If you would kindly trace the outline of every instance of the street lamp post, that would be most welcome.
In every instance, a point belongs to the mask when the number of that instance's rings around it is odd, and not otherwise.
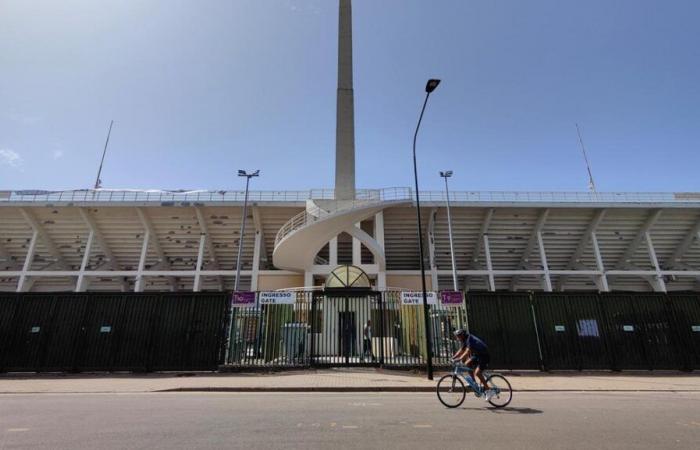
[[[234,288],[234,292],[238,291],[241,267],[241,260],[243,241],[247,215],[247,207],[250,179],[253,177],[258,177],[260,171],[256,170],[255,172],[249,173],[243,170],[238,170],[238,177],[246,177],[246,187],[244,200],[243,215],[239,239],[239,243],[236,264],[236,274]]]
[[[430,94],[435,90],[440,83],[439,79],[430,79],[427,83],[425,89],[426,95],[415,132],[413,142],[413,160],[415,184],[418,235],[421,279],[423,306],[425,334],[426,340],[427,366],[427,373],[429,381],[433,379],[432,348],[431,329],[429,323],[429,317],[427,301],[427,296],[425,280],[425,270],[421,219],[416,154],[416,143],[418,133]]]
[[[440,176],[444,178],[445,182],[446,199],[447,207],[448,229],[450,248],[452,269],[453,281],[453,290],[458,292],[458,287],[454,248],[453,242],[453,238],[451,220],[450,203],[448,183],[448,178],[453,175],[453,171],[449,170],[449,171],[440,171]]]

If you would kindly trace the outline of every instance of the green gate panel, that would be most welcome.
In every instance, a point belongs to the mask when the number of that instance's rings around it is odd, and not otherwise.
[[[112,370],[147,372],[150,368],[151,349],[153,340],[153,331],[155,327],[156,311],[160,294],[131,293],[123,296],[123,309],[120,314],[120,319],[113,329],[117,343],[113,350]]]
[[[40,371],[74,371],[76,367],[76,360],[81,343],[84,339],[84,331],[82,324],[86,311],[88,297],[82,294],[61,294],[53,296],[50,315],[46,330],[45,339],[36,369]]]
[[[491,358],[491,366],[496,369],[540,369],[540,362],[536,331],[533,319],[529,293],[467,293],[468,319],[470,331],[484,340],[489,347]]]
[[[546,369],[553,370],[609,369],[613,367],[613,356],[608,339],[608,332],[605,318],[600,308],[598,295],[594,293],[534,293],[533,299]]]
[[[674,293],[669,295],[670,306],[680,347],[680,351],[684,358],[683,362],[686,370],[700,369],[700,294],[696,293]]]
[[[11,327],[9,348],[6,352],[5,371],[35,371],[41,369],[41,359],[43,355],[54,301],[54,295],[48,294],[24,294],[19,297],[15,313],[14,322]]]
[[[13,325],[15,321],[15,315],[18,303],[19,295],[12,293],[0,293],[0,372],[5,372],[8,361],[8,352],[12,349],[13,329]]]
[[[630,294],[614,293],[601,294],[601,306],[605,312],[611,337],[611,342],[616,355],[615,368],[620,370],[629,369],[680,369],[683,365],[678,353],[678,343],[673,336],[675,328],[671,318],[669,301],[665,295],[641,293]]]
[[[87,302],[85,318],[82,325],[83,340],[78,350],[79,354],[76,368],[80,371],[89,371],[112,370],[113,364],[114,352],[117,346],[118,332],[121,326],[120,321],[124,304],[124,296],[117,294],[92,294]]]

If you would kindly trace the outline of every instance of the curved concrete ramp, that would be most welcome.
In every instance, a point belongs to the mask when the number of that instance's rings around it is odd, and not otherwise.
[[[352,227],[357,223],[372,217],[384,209],[409,203],[405,200],[395,201],[374,202],[361,206],[340,210],[325,217],[312,221],[288,234],[276,244],[273,253],[273,263],[278,269],[296,271],[305,271],[312,266],[316,255],[326,243],[343,232]]]

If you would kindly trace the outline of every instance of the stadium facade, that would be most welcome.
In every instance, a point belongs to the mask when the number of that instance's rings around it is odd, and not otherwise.
[[[247,234],[240,236],[244,193],[236,191],[142,191],[138,190],[0,191],[0,290],[8,292],[117,291],[224,291],[233,289],[239,240],[243,240],[240,288],[255,291],[318,287],[337,265],[352,264],[364,270],[376,290],[412,290],[420,287],[419,255],[414,192],[409,188],[355,189],[354,120],[352,66],[351,0],[340,0],[335,189],[251,192]],[[457,284],[465,291],[698,291],[700,287],[700,193],[460,192],[450,192]],[[444,192],[421,192],[428,289],[452,289],[452,268]]]

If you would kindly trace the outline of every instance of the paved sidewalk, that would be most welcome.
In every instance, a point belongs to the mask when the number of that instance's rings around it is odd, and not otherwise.
[[[383,391],[432,391],[441,373],[436,375],[435,381],[428,381],[424,375],[399,371],[367,369],[330,369],[265,373],[233,373],[219,374],[207,373],[185,374],[89,374],[67,375],[62,374],[0,375],[0,394],[41,393],[122,393],[176,391],[228,391],[235,392],[258,391],[350,391],[360,392]],[[516,391],[700,391],[700,374],[672,372],[611,373],[607,372],[579,373],[504,372]]]

